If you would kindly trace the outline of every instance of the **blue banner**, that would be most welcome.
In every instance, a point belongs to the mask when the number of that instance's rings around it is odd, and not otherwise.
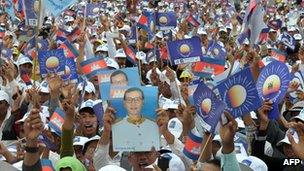
[[[55,16],[57,16],[66,9],[66,8],[75,3],[79,1],[76,0],[46,0],[44,1],[45,5],[45,9],[46,9],[50,12]],[[25,0],[27,1],[29,0]]]
[[[65,82],[69,81],[73,82],[77,82],[78,78],[77,69],[76,61],[75,63],[74,58],[66,58],[65,62],[66,62],[65,66],[65,70],[63,75],[61,77]]]
[[[60,75],[64,74],[65,68],[66,60],[63,49],[56,49],[58,50],[43,51],[39,51],[38,56],[39,54],[38,58],[40,69],[40,73],[42,77],[46,77],[48,73],[56,73],[59,75]]]
[[[201,42],[199,37],[194,37],[190,39],[187,39],[179,40],[168,42],[167,44],[170,60],[172,64],[173,65],[177,65],[187,63],[191,63],[200,61],[201,55],[202,57]]]
[[[203,125],[202,126],[209,132],[214,133],[215,129],[220,118],[225,108],[225,104],[217,98],[215,94],[202,82],[201,82],[196,89],[193,95],[194,102],[195,108],[196,106],[196,111],[198,115],[202,120]]]
[[[171,11],[170,12],[162,13],[163,12],[156,13],[156,29],[161,30],[168,30],[176,27],[177,25],[177,21],[175,12]]]
[[[230,77],[215,87],[215,93],[219,93],[222,99],[226,104],[226,110],[232,114],[235,118],[243,116],[244,114],[248,114],[248,113],[257,109],[261,106],[261,101],[258,95],[258,91],[257,91],[255,82],[252,75],[249,67],[245,69],[244,69]]]

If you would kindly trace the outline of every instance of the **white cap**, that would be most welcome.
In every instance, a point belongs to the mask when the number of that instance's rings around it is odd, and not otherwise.
[[[258,158],[254,156],[248,156],[240,155],[236,155],[238,162],[244,164],[246,166],[250,167],[252,170],[257,171],[267,171],[268,169],[267,164],[266,166],[265,162]]]
[[[170,133],[174,135],[175,138],[179,138],[181,136],[183,129],[183,125],[182,123],[178,118],[174,117],[175,118],[170,119],[168,123],[168,126],[167,126]]]
[[[126,170],[116,165],[107,165],[99,169],[99,171],[126,171]]]
[[[84,108],[92,108],[93,109],[94,104],[95,106],[95,102],[92,100],[90,99],[82,103],[80,108],[79,111]]]
[[[88,140],[88,138],[87,137],[79,136],[75,136],[73,140],[73,146],[84,146],[84,145]]]
[[[29,57],[26,56],[22,54],[20,54],[20,55],[17,62],[19,67],[20,65],[28,63],[33,64]]]
[[[99,135],[95,135],[95,136],[90,138],[85,142],[84,146],[88,143],[92,141],[97,141],[101,138],[100,137]]]
[[[89,81],[86,81],[85,91],[88,93],[95,93],[96,91],[93,83]],[[80,83],[77,87],[78,90],[81,91],[82,91],[83,87],[83,83],[84,82]]]
[[[296,31],[296,28],[293,26],[289,27],[286,29],[291,32]]]
[[[5,100],[8,104],[9,102],[9,96],[5,91],[1,90],[0,91],[0,101]]]
[[[66,15],[65,17],[64,15],[64,21],[67,22],[73,22],[75,20],[74,17]]]
[[[296,34],[293,36],[296,41],[301,41],[302,39],[302,38],[301,34]]]
[[[207,33],[204,28],[200,27],[197,32],[197,34],[202,35],[207,35]]]
[[[112,67],[116,69],[119,69],[119,65],[118,64],[114,59],[108,57],[103,59],[105,60],[105,61],[108,67]]]
[[[222,32],[227,32],[226,28],[221,27],[219,30],[219,32],[224,31]]]
[[[304,122],[304,108],[300,111],[299,115],[296,116],[291,118],[292,119],[298,119]],[[303,101],[302,100],[302,102],[303,102]]]
[[[116,56],[115,54],[114,58],[126,58],[126,55],[123,49],[119,49],[116,51]]]
[[[140,51],[136,53],[136,58],[142,60],[146,60],[146,53],[142,52],[144,51]]]
[[[123,27],[118,30],[121,31],[125,31],[130,32],[131,29],[129,25],[126,24],[125,23]]]
[[[279,146],[285,143],[287,144],[291,144],[289,141],[288,137],[287,136],[287,132],[290,132],[291,133],[293,138],[294,138],[295,142],[298,143],[299,142],[299,138],[297,132],[292,129],[288,129],[288,130],[285,135],[285,136],[282,140],[277,143],[277,146]]]
[[[108,47],[107,44],[102,44],[104,45],[101,45],[96,48],[96,52],[102,51],[107,52],[108,51]]]
[[[50,93],[49,90],[49,85],[47,81],[45,80],[41,82],[39,86],[40,90],[40,92],[45,93]]]
[[[169,166],[168,170],[171,171],[186,171],[186,170],[185,166],[183,162],[178,156],[173,153],[164,153],[167,154],[172,157],[171,158],[169,161]]]
[[[164,36],[163,37],[163,33],[164,32],[161,31],[157,32],[155,36],[162,39]]]
[[[248,39],[246,38],[243,43],[245,45],[249,45],[250,43]]]

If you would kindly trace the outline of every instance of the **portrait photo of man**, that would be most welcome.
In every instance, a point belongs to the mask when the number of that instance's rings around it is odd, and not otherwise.
[[[123,101],[123,105],[126,112],[125,116],[116,119],[115,123],[112,128],[113,134],[114,150],[121,151],[123,150],[128,151],[148,151],[152,149],[150,148],[155,148],[159,147],[159,134],[157,125],[155,121],[144,114],[143,108],[145,100],[145,95],[143,90],[137,87],[133,87],[126,90],[124,94]]]

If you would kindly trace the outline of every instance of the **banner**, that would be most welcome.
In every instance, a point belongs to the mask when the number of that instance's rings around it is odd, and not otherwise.
[[[38,24],[38,14],[35,12],[34,5],[36,1],[37,0],[22,0],[23,2],[23,6],[25,13],[25,21],[26,25],[33,26],[37,26]]]
[[[107,65],[104,59],[93,57],[95,58],[91,58],[84,61],[80,64],[82,68],[83,73],[85,74],[87,78],[91,78],[98,74],[98,72],[99,72],[107,68]]]
[[[78,80],[77,66],[76,63],[73,58],[66,58],[65,62],[66,62],[65,66],[65,70],[63,75],[60,77],[66,82],[70,81],[76,83]]]
[[[63,49],[66,57],[69,58],[77,58],[79,55],[78,50],[67,40],[65,41],[61,44],[60,45],[58,48],[61,49]]]
[[[215,93],[220,95],[222,99],[226,104],[226,110],[234,116],[235,118],[243,116],[243,115],[248,113],[257,109],[261,106],[261,102],[256,87],[255,82],[252,75],[249,67],[245,69],[244,69],[225,80],[215,87]]]
[[[57,107],[54,112],[50,118],[50,120],[48,124],[50,129],[54,130],[57,135],[60,136],[61,136],[62,132],[62,126],[64,122],[65,114],[63,110],[58,107]]]
[[[190,39],[177,40],[175,41],[168,42],[167,45],[169,53],[170,60],[172,65],[177,65],[187,63],[191,63],[200,61],[200,57],[202,56],[201,43],[200,38],[198,37],[194,37]]]
[[[225,104],[217,98],[215,94],[202,82],[201,82],[196,89],[196,90],[193,95],[194,103],[196,108],[196,112],[198,116],[202,119],[203,123],[203,127],[209,132],[214,133],[215,129],[220,118],[225,108]]]
[[[201,145],[203,138],[198,135],[195,134],[191,131],[190,131],[187,137],[185,145],[183,151],[184,155],[189,158],[193,160],[198,160],[199,156],[201,152]]]
[[[271,119],[276,119],[280,114],[278,110],[278,105],[284,98],[288,88],[291,77],[287,65],[279,61],[273,61],[265,67],[264,67],[259,76],[257,81],[257,85],[258,94],[261,100],[263,100],[263,101],[267,99],[271,100],[273,103],[273,110],[271,110],[268,116]]]
[[[48,73],[55,73],[59,75],[60,75],[64,74],[66,59],[64,53],[62,49],[56,49],[58,50],[41,51],[40,50],[38,54],[39,56],[38,60],[39,62],[40,73],[42,77],[46,77]]]
[[[161,30],[166,30],[173,29],[177,26],[177,22],[176,15],[174,11],[169,11],[171,12],[160,12],[156,13],[156,29]]]
[[[57,16],[66,9],[66,8],[75,3],[79,1],[75,0],[70,0],[66,1],[60,0],[44,0],[45,8],[46,9],[55,16]],[[28,0],[24,0],[26,1]]]

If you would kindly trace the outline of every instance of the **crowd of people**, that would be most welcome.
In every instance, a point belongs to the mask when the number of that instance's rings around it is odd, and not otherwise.
[[[58,16],[54,16],[46,12],[38,27],[31,26],[25,22],[27,16],[15,9],[15,18],[9,15],[4,4],[0,12],[0,37],[1,43],[0,76],[0,170],[13,170],[36,171],[42,170],[71,171],[119,171],[128,170],[139,171],[143,170],[196,171],[213,171],[222,170],[227,171],[250,170],[258,171],[275,170],[304,170],[304,104],[304,2],[297,0],[252,0],[248,1],[228,0],[189,0],[185,1],[173,0],[91,0],[81,1],[71,5]],[[291,77],[288,89],[279,105],[277,120],[267,116],[273,108],[273,100],[264,99],[261,106],[256,110],[236,118],[227,111],[223,112],[223,117],[218,122],[219,126],[215,132],[200,131],[201,126],[196,120],[198,108],[192,101],[189,87],[200,82],[215,85],[222,73],[229,72],[223,80],[248,67],[256,82],[263,67],[275,60],[279,60],[288,67]],[[96,74],[89,77],[81,64],[92,57],[103,59],[106,65],[102,70],[112,70],[110,81],[111,85],[126,86],[132,79],[120,70],[132,67],[138,68],[138,73],[130,76],[139,77],[139,85],[147,87],[152,86],[158,89],[158,108],[155,112],[158,135],[149,131],[143,133],[146,140],[159,135],[160,150],[153,148],[149,151],[116,151],[113,147],[113,139],[120,139],[112,134],[114,124],[117,124],[117,110],[108,100],[102,100],[100,82],[104,81]],[[212,55],[210,44],[217,42],[226,53],[224,70],[219,73],[200,76],[193,68],[194,63],[173,64],[166,44],[171,41],[188,39],[196,36],[200,37],[202,55]],[[58,33],[63,31],[76,52],[74,60],[78,77],[76,81],[64,78],[68,71],[63,75],[52,73],[42,76],[38,59],[41,48],[47,51],[56,50],[63,44]],[[153,121],[148,118],[136,116],[142,111],[143,100],[149,100],[140,89],[132,88],[126,91],[123,97],[123,103],[129,115],[118,122],[148,125],[153,125]],[[266,24],[268,30],[264,33],[258,32],[263,39],[252,41],[252,34],[240,42],[240,36],[244,34],[249,10],[252,5],[258,5],[264,10],[261,22]],[[165,29],[138,27],[146,11],[151,12],[175,12],[177,27]],[[185,148],[190,133],[200,138],[198,152],[199,158],[194,159],[185,154]],[[114,130],[121,131],[126,137],[136,131],[136,126],[125,127],[121,125]],[[92,106],[102,101],[103,113],[101,119]],[[98,9],[89,14],[85,11],[88,4],[102,4]],[[63,122],[58,134],[49,123]],[[274,56],[274,51],[284,55],[284,60]],[[300,163],[294,164],[285,159],[299,159]],[[282,37],[285,33],[290,36],[291,42]],[[55,118],[61,114],[58,109],[63,112],[63,119]],[[136,58],[132,58],[131,47],[134,51]],[[256,27],[252,26],[251,33],[255,32]],[[134,41],[130,38],[137,32]],[[238,139],[243,142],[240,149]],[[80,31],[74,35],[74,30]]]

